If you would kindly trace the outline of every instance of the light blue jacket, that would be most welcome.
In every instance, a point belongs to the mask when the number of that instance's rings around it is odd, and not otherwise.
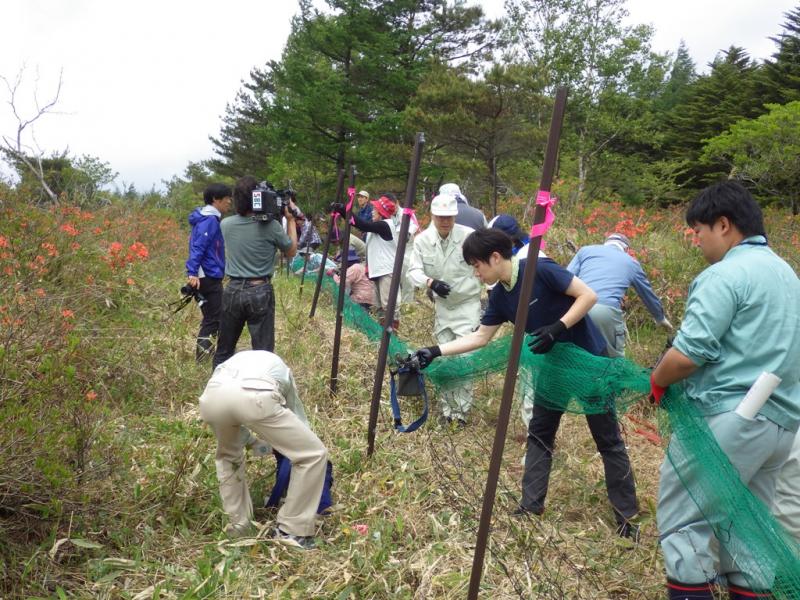
[[[620,248],[612,244],[583,246],[566,268],[590,287],[598,296],[598,303],[619,309],[624,295],[629,287],[633,286],[635,290],[656,322],[661,322],[665,317],[663,308],[639,262]]]
[[[691,284],[683,321],[673,346],[698,366],[697,370],[685,380],[686,394],[697,403],[701,413],[708,416],[734,410],[762,371],[772,372],[783,380],[759,413],[790,431],[796,431],[800,422],[800,281],[790,266],[769,248],[763,236],[752,236],[728,251],[722,260],[708,267]]]

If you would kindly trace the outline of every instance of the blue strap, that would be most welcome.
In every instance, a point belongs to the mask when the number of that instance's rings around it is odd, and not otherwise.
[[[422,394],[424,405],[422,414],[418,419],[407,426],[403,426],[396,386],[396,378],[399,372],[390,372],[390,402],[394,419],[395,430],[400,433],[409,433],[414,431],[424,424],[428,416],[429,404],[424,382],[424,378],[421,372],[417,374]]]

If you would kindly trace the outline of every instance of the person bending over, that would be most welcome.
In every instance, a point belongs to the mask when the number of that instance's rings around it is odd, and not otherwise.
[[[199,400],[200,416],[211,426],[217,439],[216,469],[223,508],[231,521],[225,530],[230,537],[239,537],[250,533],[253,508],[246,478],[245,446],[248,436],[242,434],[244,426],[292,462],[292,473],[285,501],[277,515],[275,537],[303,548],[313,548],[316,516],[324,483],[327,464],[327,449],[303,420],[304,416],[291,372],[281,358],[272,352],[248,350],[240,352],[216,367]],[[299,407],[299,416],[290,409]]]

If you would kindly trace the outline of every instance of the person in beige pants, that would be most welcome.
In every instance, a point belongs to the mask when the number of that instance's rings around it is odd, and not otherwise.
[[[216,468],[223,508],[232,521],[225,531],[232,536],[244,535],[250,528],[253,510],[245,473],[244,439],[241,432],[242,425],[292,461],[292,473],[286,499],[277,516],[276,537],[305,548],[312,547],[316,513],[323,487],[327,461],[327,450],[319,439],[304,422],[287,407],[287,397],[292,405],[299,404],[292,374],[282,359],[272,352],[256,350],[239,352],[216,368],[199,401],[201,417],[212,426],[217,438]]]

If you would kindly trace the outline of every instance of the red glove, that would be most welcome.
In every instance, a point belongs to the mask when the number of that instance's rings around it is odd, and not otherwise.
[[[660,406],[662,398],[665,393],[667,388],[658,385],[655,382],[653,373],[651,373],[650,381],[651,389],[650,393],[649,398],[650,403],[656,406]]]

